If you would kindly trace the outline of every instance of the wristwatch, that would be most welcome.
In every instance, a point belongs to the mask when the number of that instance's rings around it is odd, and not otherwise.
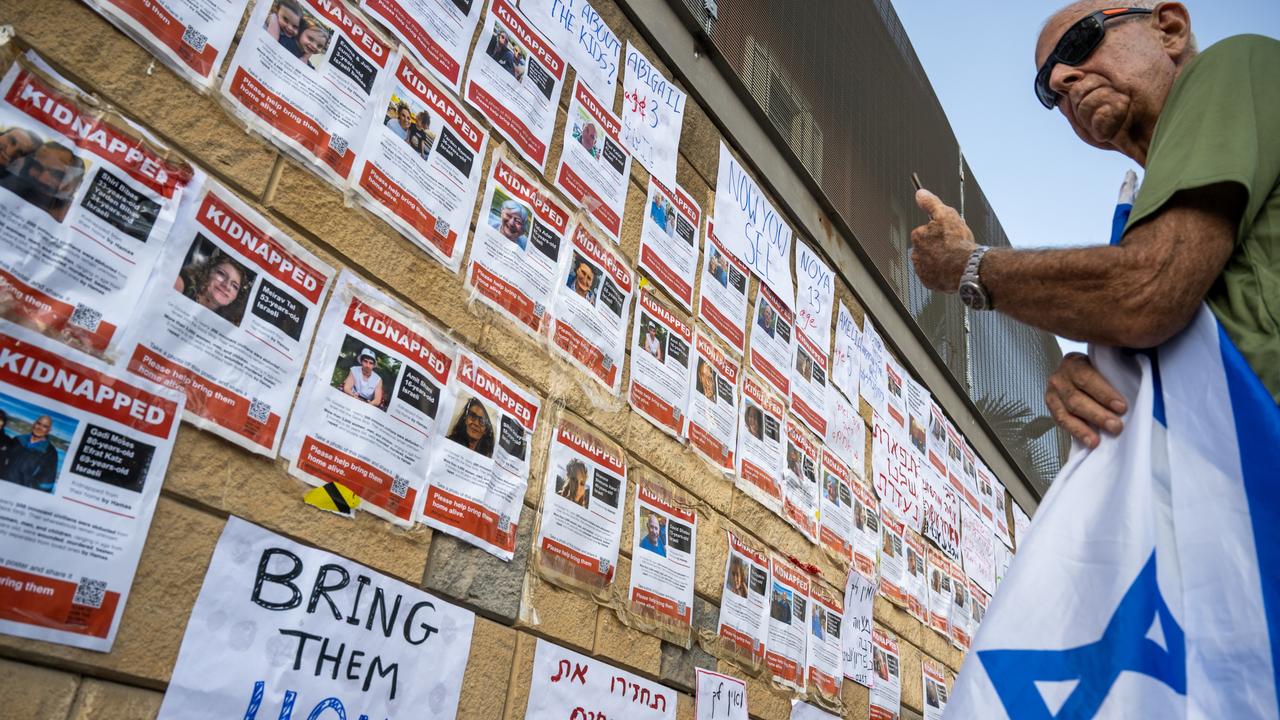
[[[975,310],[989,310],[993,308],[993,303],[979,276],[979,270],[983,257],[991,248],[987,246],[977,246],[970,255],[963,271],[958,290],[960,300],[969,308]]]

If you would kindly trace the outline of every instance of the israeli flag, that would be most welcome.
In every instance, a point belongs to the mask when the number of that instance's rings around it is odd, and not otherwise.
[[[1153,352],[1136,353],[1112,348],[1090,348],[1091,360],[1129,401],[1124,431],[1090,451],[1078,445],[1042,503],[964,663],[946,711],[947,718],[1031,720],[1107,718],[1211,719],[1280,717],[1280,409],[1206,307],[1202,306],[1191,326]]]

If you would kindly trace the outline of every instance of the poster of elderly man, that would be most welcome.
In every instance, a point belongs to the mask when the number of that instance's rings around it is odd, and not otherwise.
[[[71,439],[75,434],[78,424],[74,419],[0,392],[0,480],[49,493],[53,491]]]

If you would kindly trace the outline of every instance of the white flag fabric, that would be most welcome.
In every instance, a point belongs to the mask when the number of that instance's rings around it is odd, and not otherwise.
[[[1095,347],[1090,352],[1095,365],[1130,401],[1124,431],[1089,452],[1078,445],[1036,513],[1033,530],[1020,548],[956,681],[946,717],[1027,720],[1110,718],[1277,718],[1280,663],[1280,409],[1204,305],[1192,325],[1150,354]]]

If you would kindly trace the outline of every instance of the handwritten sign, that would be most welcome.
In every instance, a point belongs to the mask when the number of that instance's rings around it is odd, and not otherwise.
[[[637,720],[674,720],[676,713],[676,693],[670,689],[598,660],[539,639],[536,648],[526,720],[606,720],[610,718],[627,718]]]
[[[700,668],[696,668],[695,720],[748,720],[748,714],[746,694],[747,688],[742,680]]]
[[[802,242],[796,244],[796,267],[797,285],[795,327],[797,332],[806,336],[825,352],[830,346],[830,338],[834,296],[834,273],[808,244]]]
[[[964,571],[967,576],[989,593],[995,591],[995,561],[994,534],[978,513],[971,510],[966,503],[961,505],[962,519],[961,544]]]
[[[607,101],[611,110],[617,79],[621,47],[620,39],[587,0],[522,0],[520,8],[563,53],[582,81]]]
[[[955,491],[932,464],[922,464],[922,471],[922,534],[937,545],[940,550],[953,560],[958,560],[960,556],[960,508],[962,503]]]
[[[861,333],[853,316],[842,301],[837,314],[831,372],[832,384],[850,400],[856,402],[859,394],[859,379],[861,355],[858,348]]]
[[[904,521],[908,528],[919,531],[921,524],[921,475],[920,460],[909,448],[909,443],[893,422],[876,413],[873,417],[873,473],[872,484],[883,505]]]
[[[1015,501],[1012,507],[1012,511],[1014,522],[1014,538],[1016,550],[1021,551],[1031,524],[1031,519]]]
[[[872,687],[872,657],[873,653],[872,636],[873,627],[872,615],[877,583],[857,572],[851,572],[847,579],[845,589],[845,625],[842,641],[843,664],[845,677],[867,687]]]
[[[159,717],[173,720],[242,718],[409,717],[443,720],[454,718],[470,649],[474,614],[337,555],[297,543],[232,516],[222,533],[193,610]]]
[[[865,475],[864,457],[866,433],[866,426],[856,407],[833,389],[829,387],[827,397],[827,404],[829,420],[826,442],[828,448],[832,450],[838,458],[845,462],[860,481]]]
[[[760,188],[721,141],[714,210],[717,236],[727,249],[740,260],[790,308],[794,308],[795,294],[791,274],[792,230]]]
[[[676,161],[687,96],[669,80],[635,47],[628,42],[625,58],[624,97],[622,112],[622,140],[638,161],[662,183],[669,187],[676,186]]]
[[[884,415],[886,409],[887,384],[884,358],[886,354],[883,340],[868,316],[864,321],[858,349],[860,354],[859,373],[859,395],[870,405],[874,412]]]

